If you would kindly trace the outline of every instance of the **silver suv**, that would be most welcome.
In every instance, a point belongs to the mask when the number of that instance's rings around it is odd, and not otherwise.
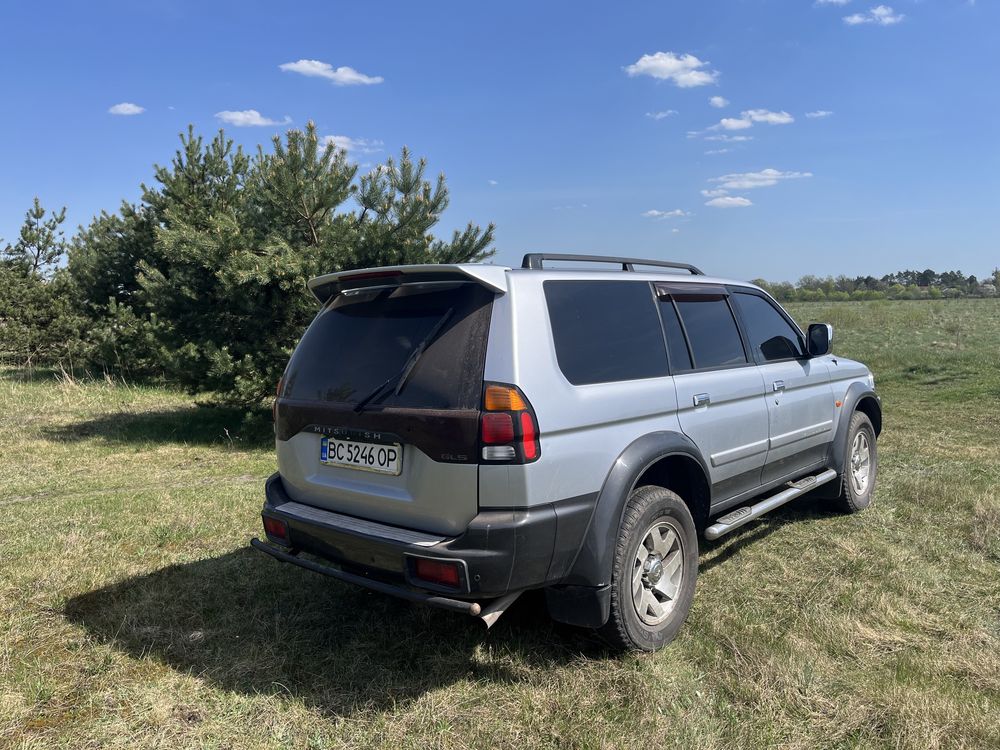
[[[417,265],[333,273],[308,284],[323,306],[297,346],[279,385],[274,417],[279,471],[267,480],[263,520],[267,542],[253,539],[253,547],[286,562],[401,598],[479,616],[490,626],[524,590],[543,588],[550,615],[557,621],[597,629],[617,648],[654,651],[673,639],[691,607],[697,577],[699,534],[712,541],[808,491],[818,490],[846,512],[858,512],[871,502],[876,478],[876,440],[881,428],[881,405],[867,366],[829,353],[833,329],[827,324],[811,324],[805,335],[771,297],[752,284],[708,277],[688,264],[624,258],[530,254],[519,269],[488,265]]]

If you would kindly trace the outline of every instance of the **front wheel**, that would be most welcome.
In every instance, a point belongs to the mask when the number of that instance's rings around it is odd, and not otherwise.
[[[610,619],[599,631],[613,647],[633,651],[656,651],[673,639],[685,620],[693,599],[698,570],[698,545],[695,525],[689,509],[678,495],[661,487],[645,486],[633,491],[629,498],[619,532],[615,554],[611,590]]]
[[[840,494],[834,501],[837,508],[847,513],[857,513],[870,505],[875,487],[878,466],[875,431],[869,417],[861,411],[856,411],[852,416],[848,431],[844,465],[842,470]]]

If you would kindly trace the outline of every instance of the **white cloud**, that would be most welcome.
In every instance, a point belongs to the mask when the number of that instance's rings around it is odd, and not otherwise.
[[[704,189],[700,191],[702,196],[709,198],[713,198],[723,196],[728,194],[728,190],[721,188],[715,188],[711,189]]]
[[[823,119],[831,116],[834,114],[832,111],[822,110],[817,110],[815,111],[807,112],[805,116],[810,119]]]
[[[756,123],[765,123],[773,125],[782,125],[794,122],[794,118],[788,113],[784,111],[778,112],[774,112],[764,109],[754,109],[745,111],[741,113],[743,117],[747,118]]]
[[[497,180],[491,179],[487,181],[490,186],[496,186],[499,184]]]
[[[705,203],[706,206],[722,208],[749,207],[753,205],[751,201],[745,197],[735,196],[722,196],[713,198]]]
[[[679,87],[686,88],[707,85],[715,82],[720,73],[705,69],[709,64],[690,54],[678,55],[672,52],[657,52],[641,56],[635,63],[624,67],[625,72],[630,76],[647,75],[660,80],[669,80]]]
[[[710,106],[717,108],[723,108],[729,105],[729,101],[723,97],[718,95],[710,97],[709,102]]]
[[[745,142],[753,140],[753,136],[745,135],[737,135],[719,134],[717,135],[709,135],[705,137],[706,141],[733,143],[738,142]]]
[[[714,131],[720,130],[736,131],[750,128],[756,123],[765,123],[771,125],[783,125],[793,123],[795,118],[786,111],[775,112],[764,109],[754,109],[741,112],[739,118],[724,118],[708,129]]]
[[[144,112],[145,108],[134,103],[128,102],[123,102],[111,106],[108,110],[109,114],[124,116],[131,116],[140,114]]]
[[[673,115],[677,114],[677,110],[663,110],[665,111],[651,112],[644,113],[646,117],[657,121],[664,119]]]
[[[331,64],[316,60],[301,59],[297,61],[278,65],[281,71],[297,73],[309,77],[318,77],[326,79],[339,86],[356,85],[369,85],[382,83],[384,79],[380,76],[368,76],[348,66],[334,68]]]
[[[671,233],[678,233],[681,231],[680,229],[675,227],[671,229]]]
[[[714,149],[706,150],[704,155],[720,155],[725,154],[730,152],[732,150],[729,148],[721,148],[719,149]]]
[[[329,135],[321,138],[320,145],[325,148],[328,144],[332,144],[337,148],[345,151],[351,154],[370,154],[382,151],[384,143],[380,140],[371,140],[358,138],[342,135]]]
[[[863,13],[857,13],[843,17],[843,22],[849,25],[873,24],[884,26],[894,25],[902,21],[906,15],[894,11],[892,7],[884,5],[878,5]]]
[[[215,117],[225,123],[238,127],[265,126],[271,126],[288,124],[291,122],[291,118],[287,116],[282,120],[275,120],[263,116],[256,110],[251,109],[240,111],[221,111],[216,113]]]
[[[769,168],[759,172],[737,173],[725,175],[710,180],[710,182],[719,183],[722,188],[729,190],[741,190],[772,186],[781,181],[812,177],[812,172],[785,172]]]
[[[746,118],[723,118],[716,126],[712,126],[713,129],[736,130],[747,129],[752,127],[752,121]]]
[[[642,217],[660,219],[683,217],[689,216],[689,213],[681,209],[663,210],[653,209],[643,212]]]

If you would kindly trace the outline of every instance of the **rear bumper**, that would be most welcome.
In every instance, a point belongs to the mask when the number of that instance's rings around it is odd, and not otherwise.
[[[474,600],[499,598],[510,593],[557,583],[567,574],[574,561],[596,501],[596,493],[528,509],[482,509],[462,534],[454,537],[441,537],[355,518],[296,503],[286,493],[279,474],[272,475],[265,484],[266,499],[262,514],[285,521],[289,534],[289,548],[257,542],[252,545],[278,559],[343,580],[412,600],[453,609],[474,607]],[[461,561],[463,573],[459,588],[449,588],[413,579],[413,561],[419,557]],[[326,566],[295,556],[303,551],[332,563]]]
[[[481,606],[477,603],[428,594],[385,583],[314,562],[254,538],[250,542],[252,547],[281,561],[290,563],[308,570],[332,577],[339,580],[412,601],[477,616],[481,613]]]

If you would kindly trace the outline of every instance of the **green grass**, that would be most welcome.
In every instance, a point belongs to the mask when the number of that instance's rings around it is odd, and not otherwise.
[[[526,597],[487,634],[472,619],[410,605],[268,560],[245,546],[258,529],[263,479],[275,469],[268,424],[228,411],[195,408],[187,397],[169,391],[6,374],[0,382],[0,506],[6,524],[0,548],[0,747],[37,748],[606,747],[853,747],[857,748],[1000,747],[1000,300],[792,305],[799,321],[824,320],[835,324],[835,352],[871,363],[884,400],[885,428],[880,444],[881,474],[874,506],[855,517],[830,513],[820,501],[804,498],[716,543],[703,543],[697,596],[688,623],[672,646],[654,655],[615,657],[587,634],[550,624],[538,596]]]

